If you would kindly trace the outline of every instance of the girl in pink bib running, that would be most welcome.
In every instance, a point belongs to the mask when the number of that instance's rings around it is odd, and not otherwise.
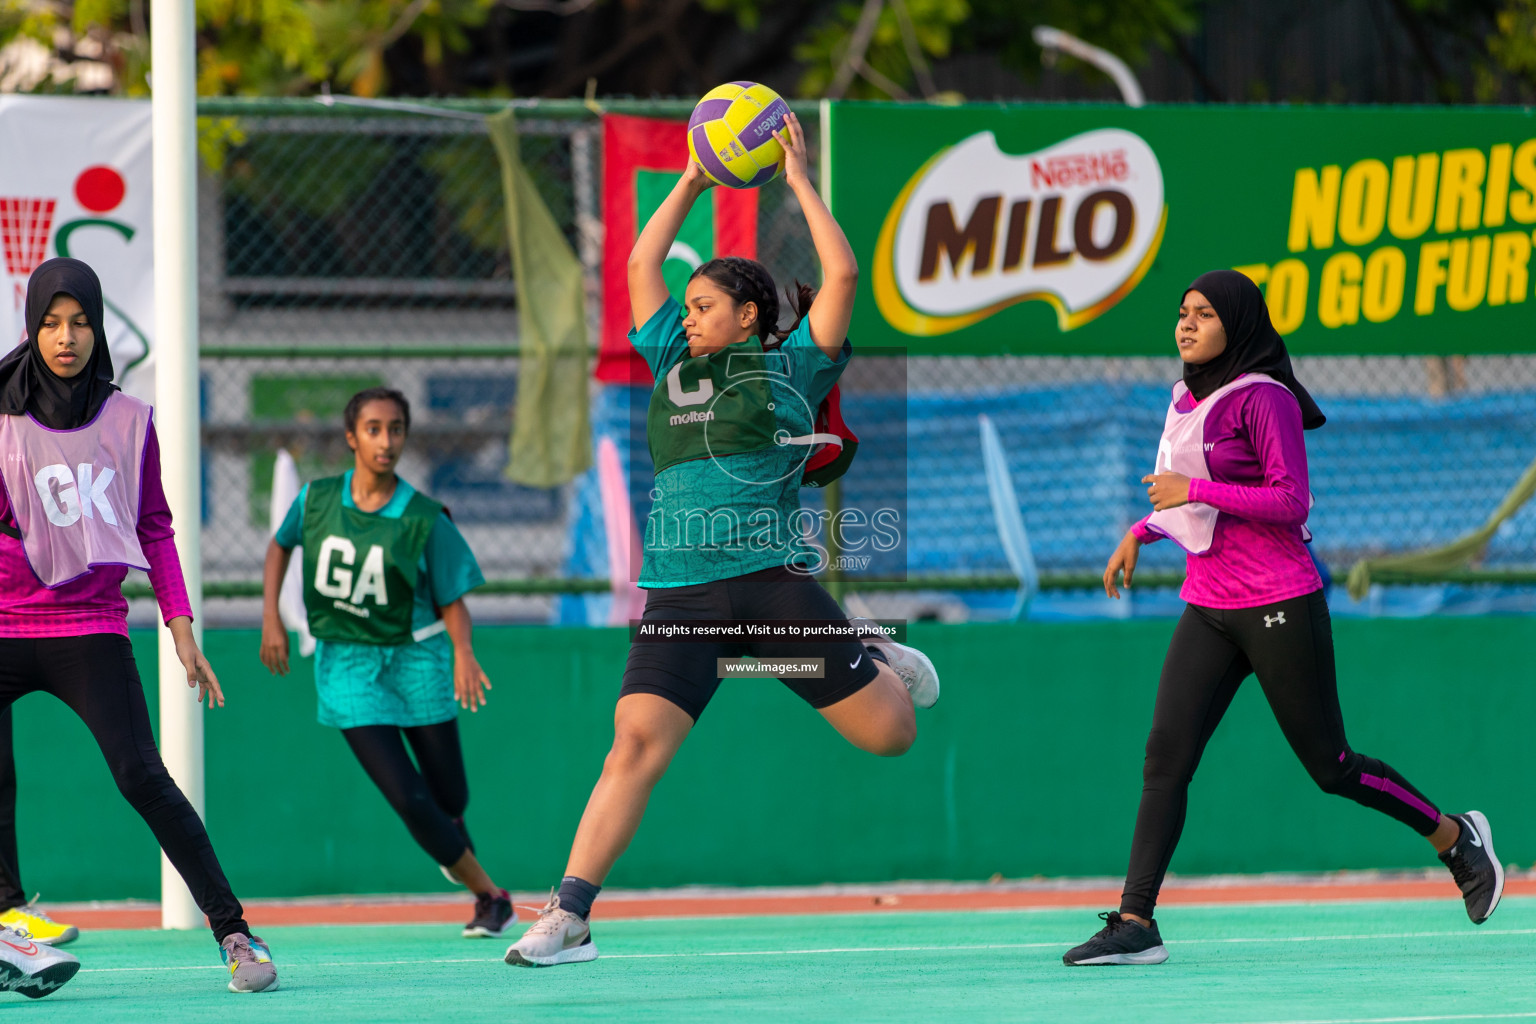
[[[1068,965],[1161,964],[1168,956],[1153,918],[1155,902],[1184,823],[1188,785],[1208,742],[1244,679],[1255,674],[1288,742],[1319,787],[1391,816],[1429,839],[1459,886],[1472,922],[1486,921],[1500,901],[1504,881],[1486,817],[1477,811],[1447,816],[1389,765],[1351,749],[1346,739],[1337,692],[1330,620],[1321,580],[1306,547],[1310,496],[1303,431],[1323,426],[1326,418],[1292,371],[1290,359],[1257,286],[1240,272],[1222,270],[1203,274],[1183,293],[1175,335],[1185,372],[1174,389],[1153,473],[1143,479],[1154,511],[1131,528],[1109,561],[1103,579],[1107,594],[1118,599],[1117,579],[1129,588],[1141,546],[1167,537],[1186,550],[1185,611],[1174,632],[1160,678],[1144,767],[1144,784],[1120,909],[1100,915],[1106,926],[1063,958]]]

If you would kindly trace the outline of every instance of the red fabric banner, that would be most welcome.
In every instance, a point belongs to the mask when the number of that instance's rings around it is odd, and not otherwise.
[[[594,372],[596,379],[609,383],[650,384],[653,379],[642,358],[634,352],[627,339],[631,318],[627,286],[627,260],[641,226],[637,222],[636,172],[641,170],[683,172],[688,158],[685,123],[619,115],[603,115],[602,213],[605,227],[602,269],[603,293],[599,354]],[[711,189],[708,195],[713,203],[714,251],[704,256],[729,255],[756,258],[758,198],[756,190]]]

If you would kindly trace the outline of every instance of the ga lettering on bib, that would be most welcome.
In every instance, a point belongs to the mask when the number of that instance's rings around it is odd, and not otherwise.
[[[389,646],[412,642],[412,614],[421,558],[442,505],[418,492],[413,494],[401,518],[386,518],[343,506],[343,476],[310,482],[304,508],[303,551],[304,598],[310,631],[317,639]]]

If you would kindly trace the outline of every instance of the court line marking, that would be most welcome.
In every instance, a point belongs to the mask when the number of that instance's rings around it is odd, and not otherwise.
[[[1242,1024],[1412,1024],[1418,1022],[1525,1019],[1536,1018],[1536,1011],[1499,1013],[1379,1017],[1369,1018],[1341,1018],[1254,1022],[1242,1022]]]
[[[809,948],[762,950],[602,954],[601,959],[648,959],[912,952],[957,952],[1062,948],[1069,940],[1030,943]],[[1518,929],[1432,931],[1302,936],[1246,937],[1176,940],[1164,944],[1172,945],[1247,944],[1417,939],[1422,938],[1512,936],[1536,935],[1536,928]],[[345,961],[298,963],[291,965],[299,968],[320,967],[359,967],[440,964],[490,963],[501,961],[478,958],[447,958],[385,961]],[[1347,1021],[1304,1021],[1258,1022],[1254,1024],[1357,1024],[1474,1019],[1500,1019],[1499,1015],[1470,1016],[1373,1018]],[[105,973],[202,970],[226,970],[225,965],[192,965],[101,968],[83,968],[79,973]],[[1511,1015],[1511,1017],[1536,1017],[1535,1012]]]
[[[1061,942],[1040,942],[1034,943],[1000,944],[983,944],[959,946],[834,947],[828,948],[739,951],[706,951],[669,953],[600,954],[600,958],[619,959],[689,958],[698,957],[740,957],[856,953],[1015,950],[1042,948],[1060,948],[1065,944]]]
[[[1089,910],[1106,905],[1104,900],[1089,899],[1082,902],[965,908],[889,905],[877,910],[858,908],[825,912],[787,911],[724,913],[667,913],[645,914],[603,919],[604,924],[633,921],[715,922],[764,918],[801,917],[817,919],[868,915],[874,913],[886,916],[946,913],[989,914],[1029,914]],[[1368,896],[1346,898],[1243,900],[1208,900],[1172,903],[1180,910],[1278,909],[1326,907],[1340,908],[1349,906],[1416,903],[1462,907],[1458,897],[1417,896],[1386,899]],[[333,922],[310,927],[348,927],[351,923]],[[1505,901],[1529,900],[1533,897],[1505,895]],[[380,921],[363,924],[389,925],[396,922]],[[401,921],[400,924],[418,924],[422,922]]]
[[[1016,949],[1062,948],[1069,940],[1062,941],[1004,944],[874,947],[841,947],[751,951],[708,951],[663,953],[604,954],[607,959],[621,959],[800,955],[846,953],[893,952],[976,951]],[[1310,936],[1242,937],[1178,940],[1166,941],[1165,945],[1246,944],[1379,940],[1453,937],[1477,935],[1484,936],[1515,936],[1536,934],[1536,929],[1506,929],[1472,932],[1458,931],[1428,931],[1401,933],[1355,934]],[[1275,1022],[1275,1024],[1312,1024],[1312,1022]]]
[[[291,963],[282,966],[299,968],[320,967],[362,967],[424,964],[502,963],[499,957],[494,959],[467,958],[451,959],[421,959],[386,961],[350,961],[303,963]],[[228,970],[227,966],[220,964],[200,965],[136,967],[98,968],[82,968],[78,973],[122,973],[126,972]]]
[[[1485,936],[1515,936],[1536,934],[1536,928],[1500,929],[1469,931],[1461,929],[1455,930],[1425,931],[1394,933],[1374,933],[1302,936],[1245,937],[1172,940],[1164,943],[1174,945],[1262,943],[1274,942],[1364,941],[1374,939],[1404,939]],[[1275,1024],[1292,1024],[1292,1022],[1275,1022]]]

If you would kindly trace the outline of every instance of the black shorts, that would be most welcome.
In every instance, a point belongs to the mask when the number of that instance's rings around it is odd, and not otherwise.
[[[717,659],[750,655],[762,659],[824,659],[824,678],[788,678],[779,680],[817,710],[841,701],[869,684],[878,675],[878,667],[859,641],[831,639],[811,642],[728,641],[714,642],[684,641],[634,642],[631,646],[619,696],[645,692],[666,698],[697,720],[722,681],[717,672]],[[782,566],[710,583],[649,590],[641,622],[783,620],[846,623],[847,618],[831,595],[815,580]]]

